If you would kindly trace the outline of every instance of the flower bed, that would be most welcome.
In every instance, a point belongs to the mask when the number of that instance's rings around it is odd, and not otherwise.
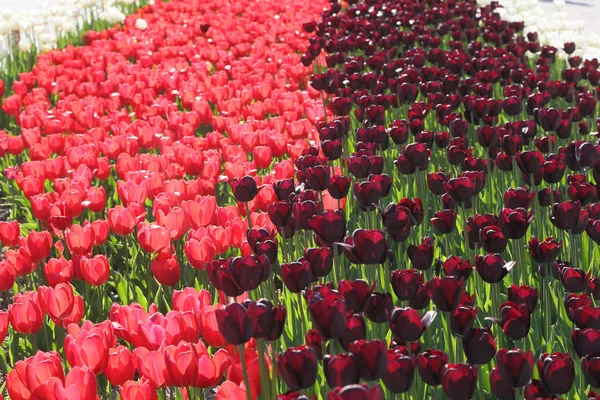
[[[85,34],[85,46],[43,53],[32,72],[21,74],[2,103],[7,129],[0,138],[6,178],[0,184],[19,221],[0,223],[0,240],[7,249],[0,267],[0,290],[14,290],[14,304],[0,314],[0,338],[7,337],[0,359],[8,371],[6,385],[10,398],[94,398],[118,388],[123,399],[204,398],[204,390],[218,386],[217,399],[425,399],[597,397],[593,389],[600,386],[599,281],[597,275],[600,205],[596,182],[600,173],[600,146],[596,144],[598,63],[575,56],[575,44],[566,42],[562,50],[538,43],[535,32],[523,33],[524,23],[503,21],[496,2],[479,8],[473,0],[327,3],[187,1],[151,5],[126,18],[123,27]]]

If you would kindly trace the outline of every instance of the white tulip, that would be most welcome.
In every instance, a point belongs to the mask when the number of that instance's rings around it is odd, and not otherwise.
[[[31,50],[32,46],[32,44],[30,40],[24,37],[20,39],[18,43],[18,48],[23,52],[28,52]]]
[[[141,30],[145,30],[148,28],[148,24],[147,21],[141,18],[138,18],[135,23],[135,25],[136,29]]]

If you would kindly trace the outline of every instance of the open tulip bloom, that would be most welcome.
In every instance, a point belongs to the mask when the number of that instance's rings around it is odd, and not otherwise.
[[[378,0],[257,2],[246,0],[115,1],[99,15],[93,2],[75,11],[75,27],[65,15],[55,37],[39,36],[44,25],[17,24],[5,40],[13,54],[0,63],[0,150],[2,202],[11,209],[0,228],[4,256],[0,262],[0,390],[11,399],[97,399],[118,394],[123,399],[299,400],[471,399],[599,398],[600,380],[600,220],[599,61],[584,59],[574,42],[562,44],[513,17],[513,6],[482,0]]]

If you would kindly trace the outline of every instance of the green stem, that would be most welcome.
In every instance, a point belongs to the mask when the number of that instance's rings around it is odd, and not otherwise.
[[[243,378],[246,390],[246,396],[247,400],[252,400],[251,388],[250,386],[248,374],[245,357],[244,345],[240,344],[238,348],[238,350],[240,354],[240,358],[243,376]]]
[[[265,343],[263,339],[259,339],[257,340],[259,355],[260,381],[261,393],[262,397],[268,399],[272,398],[270,391],[270,387],[269,376],[267,368],[266,359],[267,354],[266,349]]]

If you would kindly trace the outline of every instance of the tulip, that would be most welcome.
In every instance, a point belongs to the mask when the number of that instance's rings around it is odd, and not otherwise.
[[[43,312],[38,301],[37,294],[29,292],[30,294],[17,295],[13,304],[9,305],[8,311],[8,315],[11,326],[19,333],[24,334],[35,334],[40,330],[43,322]]]
[[[388,356],[385,341],[375,340],[370,341],[364,340],[359,340],[354,342],[350,346],[350,351],[354,356],[358,366],[360,377],[365,380],[370,381],[381,379],[385,375]]]
[[[231,183],[231,187],[235,197],[237,201],[243,203],[247,203],[253,200],[256,196],[261,188],[257,186],[256,182],[254,178],[250,176],[245,176],[240,179],[234,179]]]
[[[503,208],[498,215],[499,226],[503,233],[510,239],[519,239],[524,236],[533,219],[533,211],[528,212],[523,208],[512,209],[508,208]]]
[[[424,237],[420,245],[409,245],[407,251],[407,255],[411,262],[414,267],[419,270],[426,270],[430,268],[433,262],[434,244],[433,240],[429,237]]]
[[[461,336],[468,330],[471,328],[477,316],[478,308],[475,308],[468,306],[459,305],[456,309],[451,312],[450,317],[450,328],[453,334]]]
[[[396,339],[405,342],[413,342],[418,341],[422,334],[431,324],[437,314],[435,311],[428,311],[423,317],[419,317],[417,311],[411,308],[403,308],[395,307],[389,317],[389,322],[392,333]]]
[[[523,338],[529,333],[531,316],[529,308],[526,304],[522,303],[517,306],[515,303],[507,302],[502,305],[500,311],[501,317],[498,323],[501,325],[504,332],[507,336],[514,340],[518,340]]]
[[[234,345],[240,345],[249,341],[252,336],[252,322],[245,307],[238,303],[232,303],[220,309],[216,309],[216,317],[219,330],[227,342],[228,343]]]
[[[72,254],[77,255],[86,255],[90,253],[95,243],[95,233],[91,225],[85,225],[84,227],[74,224],[64,232],[67,245]]]
[[[39,287],[38,292],[38,296],[41,306],[45,313],[55,321],[61,320],[71,314],[74,304],[74,296],[73,287],[69,284],[62,283],[53,288],[44,286]]]
[[[309,388],[316,382],[317,374],[317,355],[312,348],[303,345],[293,348],[289,348],[278,358],[278,370],[286,383],[292,390],[297,390]]]
[[[589,217],[585,209],[582,209],[580,201],[574,201],[570,200],[562,203],[555,203],[552,208],[552,213],[550,218],[551,223],[558,228],[574,234],[580,234],[585,228],[588,222]]]
[[[417,356],[417,363],[419,374],[424,382],[431,386],[439,386],[442,382],[443,367],[448,363],[448,358],[447,354],[441,351],[433,349],[429,349]]]
[[[600,331],[595,328],[583,328],[581,329],[573,329],[571,333],[572,342],[576,352],[579,357],[583,357],[595,353],[600,352]]]
[[[123,400],[157,400],[158,396],[157,391],[149,380],[143,379],[137,381],[127,380],[122,386],[120,391],[120,395]]]
[[[103,254],[99,254],[91,258],[84,256],[81,257],[80,266],[81,272],[86,282],[93,286],[99,286],[107,282],[110,274],[110,268],[108,259]]]
[[[170,232],[165,228],[156,224],[140,223],[137,229],[137,240],[143,250],[149,253],[156,253],[168,248],[170,244],[171,236]]]
[[[343,240],[346,232],[346,220],[343,210],[330,210],[321,215],[317,215],[308,221],[308,225],[314,230],[318,237],[324,244],[329,245]]]
[[[499,371],[499,367],[495,366],[492,370],[490,374],[490,383],[492,394],[499,399],[508,400],[512,400],[516,399],[515,390],[506,383],[503,379]]]
[[[177,256],[165,251],[161,251],[151,262],[151,269],[152,273],[156,279],[161,285],[172,286],[176,285],[180,279],[180,267],[178,261]]]
[[[3,246],[8,247],[15,247],[18,243],[20,232],[20,226],[18,221],[13,221],[9,222],[3,221],[0,224],[0,240]]]
[[[383,293],[373,292],[367,300],[367,303],[364,312],[365,316],[370,320],[376,323],[383,323],[388,322],[387,316],[392,310],[393,306],[393,302],[391,294],[387,292]]]
[[[446,234],[452,232],[456,226],[456,222],[457,214],[454,210],[446,209],[442,211],[436,212],[434,217],[430,220],[432,224],[437,231],[442,234]]]
[[[519,388],[525,386],[531,379],[533,372],[534,359],[531,350],[524,352],[519,349],[514,349],[510,350],[504,349],[500,349],[497,354],[497,367],[504,383],[509,387],[514,388]]]
[[[127,348],[123,346],[118,346],[115,348],[108,349],[108,358],[107,363],[103,371],[104,374],[112,386],[124,386],[125,382],[133,379],[135,372],[134,360],[131,351]]]
[[[59,284],[64,283],[70,283],[73,278],[75,272],[73,262],[72,260],[67,260],[63,257],[57,258],[51,258],[44,266],[44,274],[48,282],[51,287],[55,287]]]
[[[188,387],[196,382],[198,370],[198,356],[195,347],[189,343],[181,342],[176,345],[170,345],[164,348],[166,369],[173,385],[181,387]]]
[[[414,358],[395,350],[388,350],[388,360],[386,372],[383,378],[383,382],[388,390],[393,393],[404,393],[408,391],[412,385],[414,377],[415,367],[415,362]]]
[[[0,291],[6,291],[12,289],[16,278],[16,274],[13,266],[9,262],[3,261],[5,262],[0,262]]]
[[[487,328],[470,328],[462,335],[463,347],[467,360],[472,364],[487,364],[492,360],[496,353],[496,344],[490,328],[486,327]]]
[[[164,351],[158,350],[151,351],[144,347],[138,347],[133,351],[136,368],[142,377],[150,382],[154,387],[159,388],[167,386],[171,384],[171,379],[166,364]]]
[[[443,366],[442,385],[444,392],[451,400],[460,399],[468,399],[472,397],[475,389],[477,378],[477,368],[469,364],[447,364]]]
[[[329,289],[325,285],[319,289],[309,292],[307,296],[307,302],[309,311],[316,329],[324,339],[329,340],[341,337],[344,331],[345,327],[347,307],[343,297],[338,291]]]
[[[573,361],[569,353],[555,353],[549,354],[545,353],[540,355],[537,364],[539,374],[544,385],[552,394],[557,395],[564,394],[570,391],[573,382],[575,373]]]
[[[0,311],[0,344],[2,344],[6,337],[8,331],[9,317],[8,313],[4,311]]]
[[[372,289],[366,281],[362,280],[357,280],[351,281],[345,280],[341,280],[338,285],[338,289],[344,298],[348,310],[357,313],[361,313],[366,307],[368,300],[372,293]]]
[[[319,248],[308,248],[304,250],[304,258],[310,266],[313,275],[318,278],[327,276],[333,267],[333,254],[330,248],[324,247]]]
[[[349,351],[351,342],[358,340],[366,339],[366,326],[365,321],[362,314],[354,314],[350,311],[346,316],[346,323],[343,335],[339,339],[339,341],[344,350]]]
[[[52,237],[49,232],[45,231],[41,232],[31,231],[27,238],[27,248],[32,259],[36,263],[41,261],[45,259],[49,256],[50,252],[53,242]]]
[[[281,276],[286,288],[293,293],[299,293],[309,286],[311,279],[311,273],[310,264],[304,260],[301,262],[294,262],[287,264],[283,264],[280,266]]]
[[[416,294],[419,288],[423,283],[423,274],[418,273],[414,270],[396,270],[392,272],[390,277],[392,288],[398,299],[403,301],[412,299]]]
[[[253,327],[253,337],[257,339],[264,339],[268,341],[272,341],[278,339],[282,334],[287,313],[285,307],[279,305],[274,308],[268,299],[261,299],[255,302],[248,302],[245,304]]]
[[[132,233],[136,223],[136,219],[134,213],[128,208],[121,206],[116,206],[116,207],[109,209],[107,213],[109,225],[111,230],[117,235],[126,236]]]
[[[338,387],[328,394],[327,400],[384,400],[383,392],[378,384],[370,387],[364,384],[354,384],[342,387]]]
[[[558,255],[562,246],[562,242],[558,242],[549,236],[545,241],[541,241],[534,237],[528,242],[529,251],[534,260],[541,264],[542,263],[548,263],[554,261]]]
[[[499,253],[503,252],[506,248],[509,239],[498,226],[494,225],[488,225],[481,229],[479,234],[478,243],[480,243],[484,250],[491,253]]]
[[[484,256],[476,255],[476,268],[482,280],[488,283],[499,283],[507,275],[515,264],[514,262],[505,263],[500,254],[496,253],[494,254],[487,254]]]
[[[346,244],[338,244],[349,250],[350,250],[360,264],[383,264],[387,259],[388,243],[382,231],[378,230],[357,229],[353,233],[352,237],[353,241],[353,247]]]
[[[460,298],[464,290],[464,279],[459,279],[453,276],[449,276],[444,278],[434,277],[430,282],[431,297],[434,302],[440,311],[447,312],[453,311],[459,304]]]
[[[518,304],[525,303],[532,314],[535,309],[537,304],[538,298],[538,289],[533,287],[525,286],[517,286],[513,284],[508,289],[508,300],[514,304]]]
[[[587,355],[581,359],[581,368],[587,381],[589,385],[596,388],[600,386],[600,357],[597,353]]]
[[[328,384],[331,388],[334,388],[359,383],[359,373],[354,356],[352,354],[324,355],[323,362],[324,373]]]

